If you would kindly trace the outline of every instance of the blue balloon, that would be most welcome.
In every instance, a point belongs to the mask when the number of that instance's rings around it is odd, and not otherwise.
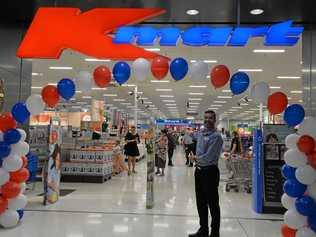
[[[27,108],[25,104],[23,103],[18,102],[13,106],[11,111],[12,115],[16,121],[22,124],[26,122],[30,115],[30,113]]]
[[[21,137],[21,136],[20,132],[16,129],[12,129],[8,130],[8,131],[4,133],[4,141],[8,144],[14,144],[20,141]]]
[[[282,174],[284,178],[289,179],[296,179],[295,173],[296,169],[297,168],[294,168],[285,164],[284,166],[283,164],[282,170]]]
[[[308,217],[308,223],[311,229],[315,232],[316,232],[316,214],[313,215]]]
[[[307,196],[303,196],[303,197],[296,199],[295,203],[296,209],[301,215],[305,216],[309,216],[314,214],[315,212],[316,214],[316,204],[314,200],[311,197]]]
[[[20,209],[18,210],[17,211],[17,212],[19,216],[19,220],[21,220],[23,218],[24,214],[24,209]]]
[[[244,72],[237,72],[231,77],[230,84],[230,88],[233,94],[236,95],[240,94],[246,91],[249,85],[250,81],[249,76]]]
[[[302,184],[295,179],[289,179],[285,181],[283,188],[285,193],[289,196],[294,198],[301,197],[303,196],[307,188],[307,186],[303,184]]]
[[[115,64],[113,70],[113,76],[116,81],[121,85],[125,83],[129,79],[131,71],[130,67],[126,62],[120,61]]]
[[[298,104],[294,104],[287,107],[284,113],[284,121],[290,126],[295,126],[301,123],[304,119],[305,115],[305,111],[303,107],[300,105]]]
[[[5,142],[0,142],[0,159],[2,159],[6,157],[10,154],[11,150],[11,149],[10,145]]]
[[[171,62],[170,67],[170,71],[171,75],[176,81],[181,80],[185,77],[188,71],[188,64],[186,60],[182,58],[176,58]]]
[[[70,79],[65,78],[61,80],[58,83],[57,87],[59,95],[66,100],[68,100],[72,98],[75,94],[76,89],[75,86],[74,82]]]

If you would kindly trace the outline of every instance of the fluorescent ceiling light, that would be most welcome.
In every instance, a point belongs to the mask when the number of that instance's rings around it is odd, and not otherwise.
[[[175,104],[166,104],[166,106],[176,106],[178,104],[173,103]]]
[[[253,15],[259,15],[263,13],[265,11],[262,9],[254,9],[249,12]]]
[[[197,62],[197,60],[190,60],[191,63],[193,63]]]
[[[76,93],[80,93],[78,94],[82,93],[82,91],[78,91],[80,90],[76,91]]]
[[[233,97],[231,96],[217,96],[217,98],[224,99],[229,99]]]
[[[43,73],[32,72],[32,76],[43,76]]]
[[[152,102],[150,101],[145,101],[144,104],[152,104]]]
[[[291,101],[292,97],[288,97],[287,97],[289,101],[290,99]]]
[[[164,89],[158,88],[154,90],[162,92],[169,92],[173,90],[171,89]]]
[[[127,102],[125,103],[121,103],[121,105],[130,105],[132,104]]]
[[[189,102],[190,105],[200,105],[200,103],[198,102]]]
[[[250,104],[244,103],[240,103],[241,106],[248,106]]]
[[[191,95],[204,95],[204,93],[197,93],[196,93],[191,92],[187,94]]]
[[[103,94],[103,96],[110,97],[116,97],[118,95],[116,94]]]
[[[207,78],[210,78],[210,75],[207,75]]]
[[[213,103],[218,103],[223,104],[228,102],[226,101],[213,101]]]
[[[124,84],[121,86],[126,87],[136,87],[136,85],[134,84]]]
[[[212,107],[220,107],[224,106],[219,104],[216,104],[212,105]]]
[[[239,72],[261,72],[264,70],[262,69],[238,69]]]
[[[277,76],[278,79],[301,79],[301,77],[299,76]]]
[[[235,109],[229,109],[229,111],[234,111],[234,112],[239,110]]]
[[[82,96],[83,99],[91,99],[93,97],[89,96]]]
[[[300,90],[292,90],[294,91],[290,91],[290,93],[295,94],[302,94],[302,91]]]
[[[250,110],[255,111],[260,111],[260,109],[251,108]]]
[[[49,66],[49,69],[56,70],[72,70],[73,68],[74,67],[66,66]]]
[[[163,102],[170,102],[171,103],[176,101],[174,100],[163,100]]]
[[[42,89],[44,87],[36,86],[32,86],[31,89]]]
[[[199,14],[199,10],[195,9],[190,9],[186,11],[186,14],[191,15],[198,15]]]
[[[220,108],[213,107],[211,107],[207,109],[211,110],[218,110]]]
[[[242,109],[242,107],[238,106],[234,106],[231,108],[236,109]]]
[[[89,58],[85,58],[84,60],[88,62],[109,62],[112,60],[108,59],[103,59]]]
[[[205,85],[191,85],[188,87],[193,88],[207,88],[207,86]]]
[[[107,90],[107,88],[105,88],[93,87],[92,90]]]
[[[217,60],[203,60],[204,63],[217,63]]]
[[[222,90],[223,93],[231,93],[231,90]]]
[[[174,96],[172,95],[160,95],[161,98],[174,98]]]
[[[156,83],[168,83],[171,81],[167,80],[151,80],[151,82]]]
[[[113,101],[120,102],[124,102],[126,100],[124,99],[113,99]]]
[[[48,85],[57,86],[57,83],[48,83]]]
[[[142,95],[143,93],[144,92],[140,91],[136,93]]]
[[[160,48],[143,48],[147,51],[156,52],[160,51]]]
[[[316,69],[310,69],[312,70],[308,69],[302,69],[302,72],[311,72],[309,71],[314,72],[316,72]]]
[[[285,51],[285,49],[254,49],[253,52],[256,53],[284,53]]]
[[[196,101],[202,101],[202,98],[190,98],[187,100]]]
[[[192,120],[195,118],[191,116],[190,116],[185,119]]]
[[[279,86],[270,86],[270,89],[281,89],[281,87]]]

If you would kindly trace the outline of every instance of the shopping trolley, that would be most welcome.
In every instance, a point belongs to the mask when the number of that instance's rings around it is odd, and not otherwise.
[[[230,178],[226,180],[226,184],[225,189],[228,193],[232,188],[236,192],[242,191],[246,191],[247,193],[251,193],[252,189],[252,184],[251,180],[252,174],[252,161],[247,159],[244,159],[239,156],[232,156],[231,158],[226,160],[226,165],[228,169],[232,171],[232,174]]]

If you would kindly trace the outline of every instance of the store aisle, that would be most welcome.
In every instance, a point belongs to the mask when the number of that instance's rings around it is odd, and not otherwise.
[[[155,177],[155,207],[151,210],[146,210],[145,206],[146,200],[146,162],[142,161],[136,165],[139,173],[130,177],[124,176],[117,176],[103,184],[78,184],[64,183],[63,188],[76,190],[72,193],[62,198],[59,202],[54,205],[43,207],[41,203],[41,197],[35,196],[40,192],[41,186],[37,185],[36,191],[30,199],[25,216],[24,223],[20,227],[6,231],[7,237],[20,236],[63,236],[67,237],[119,236],[186,236],[190,231],[195,231],[198,226],[198,218],[195,203],[193,168],[186,167],[182,149],[178,148],[175,153],[175,167],[167,168],[165,177]],[[238,236],[247,237],[279,236],[279,230],[281,223],[281,215],[257,215],[251,209],[251,195],[244,193],[224,193],[221,185],[220,196],[222,211],[222,237]]]

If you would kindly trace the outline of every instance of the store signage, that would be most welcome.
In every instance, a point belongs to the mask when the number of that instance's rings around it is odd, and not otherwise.
[[[194,46],[245,46],[251,37],[265,37],[264,41],[264,45],[269,46],[291,46],[296,44],[299,39],[300,35],[303,31],[303,27],[292,27],[292,20],[270,26],[248,27],[192,27],[182,32],[179,28],[173,27],[167,27],[158,29],[151,27],[137,27],[129,26],[143,21],[149,18],[162,14],[166,11],[162,9],[120,8],[96,8],[83,13],[77,8],[43,8],[39,8],[17,52],[17,56],[21,58],[37,58],[58,59],[64,49],[70,49],[91,57],[103,59],[102,58],[117,60],[133,60],[140,57],[147,58],[152,58],[159,55],[132,44],[135,42],[140,46],[153,45],[157,40],[161,46],[175,46],[181,37],[183,45]]]
[[[293,21],[286,21],[281,23],[270,26],[248,27],[192,27],[183,31],[175,27],[167,27],[158,29],[151,27],[139,27],[125,26],[118,29],[113,40],[114,43],[129,44],[136,42],[137,45],[144,46],[152,45],[158,41],[161,46],[176,46],[181,37],[183,45],[194,46],[245,46],[250,38],[255,37],[265,37],[264,42],[264,46],[292,46],[296,44],[299,39],[300,35],[303,31],[304,27],[293,27],[292,25]]]
[[[186,125],[191,124],[191,121],[190,120],[182,119],[157,119],[156,122],[157,125]]]

